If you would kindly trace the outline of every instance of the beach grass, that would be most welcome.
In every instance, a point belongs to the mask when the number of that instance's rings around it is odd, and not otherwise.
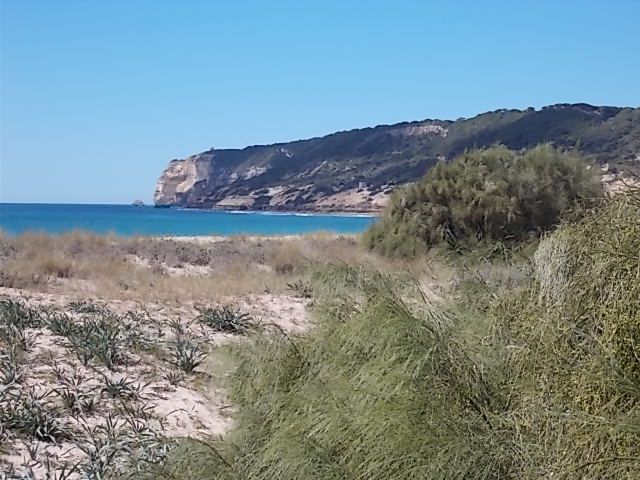
[[[151,467],[146,478],[267,479],[395,478],[412,479],[636,479],[640,474],[640,366],[637,347],[640,342],[640,281],[640,196],[633,191],[612,200],[598,210],[544,238],[532,256],[516,252],[458,263],[462,267],[449,295],[434,301],[421,293],[420,281],[403,272],[387,274],[361,266],[321,265],[309,279],[314,286],[315,324],[309,334],[293,335],[276,331],[254,335],[250,344],[238,350],[237,368],[228,386],[235,410],[235,427],[224,439],[205,441],[184,439],[161,467]]]

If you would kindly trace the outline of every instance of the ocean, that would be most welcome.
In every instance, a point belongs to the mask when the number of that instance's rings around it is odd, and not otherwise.
[[[347,234],[360,233],[376,220],[376,217],[363,215],[319,214],[214,211],[191,209],[165,208],[155,208],[148,206],[77,204],[26,204],[0,203],[0,230],[12,234],[18,234],[29,231],[52,233],[61,233],[77,230],[81,230],[99,233],[114,233],[122,236],[145,235],[180,236],[248,234],[255,235],[276,235],[299,234],[323,231]]]

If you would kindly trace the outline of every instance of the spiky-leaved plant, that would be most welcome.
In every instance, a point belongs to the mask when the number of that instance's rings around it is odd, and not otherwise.
[[[196,318],[196,320],[209,327],[219,332],[235,334],[246,334],[251,326],[251,318],[249,314],[243,312],[239,309],[229,305],[225,305],[220,307],[204,307],[199,309],[200,314]]]
[[[28,306],[23,300],[4,299],[0,301],[0,327],[10,326],[14,326],[20,329],[31,328],[36,328],[42,325],[43,319],[41,314],[38,310]]]
[[[59,419],[58,411],[47,402],[47,398],[54,392],[50,390],[42,392],[38,392],[32,387],[24,391],[20,390],[5,395],[5,391],[0,398],[0,421],[7,429],[37,440],[57,442],[69,437],[70,433],[68,428]]]
[[[7,386],[15,383],[19,383],[22,378],[21,366],[19,356],[19,347],[14,344],[4,352],[0,352],[0,385],[4,385]]]
[[[172,351],[172,363],[182,371],[188,374],[192,373],[204,360],[207,357],[198,344],[193,338],[186,336],[179,336],[171,343]]]
[[[41,327],[44,319],[39,311],[29,306],[22,300],[4,299],[0,301],[0,347],[3,343],[8,348],[17,348],[22,351],[28,351],[32,349],[36,341],[37,334],[28,330]]]
[[[66,337],[70,337],[77,332],[78,326],[71,318],[68,314],[60,312],[49,312],[45,318],[45,324],[50,331],[55,335]]]
[[[68,338],[74,351],[83,365],[87,365],[92,360],[96,360],[110,369],[123,362],[126,357],[126,350],[136,332],[128,330],[119,317],[107,311],[99,314],[85,317],[82,323],[72,330]]]
[[[103,379],[103,385],[101,389],[101,393],[111,398],[129,401],[138,401],[144,398],[144,390],[150,384],[124,377],[117,380],[110,378],[105,375]]]
[[[88,415],[94,412],[97,407],[99,402],[99,398],[97,394],[97,387],[86,377],[76,369],[69,371],[57,365],[53,367],[58,381],[58,386],[53,390],[60,398],[65,408],[73,415]]]

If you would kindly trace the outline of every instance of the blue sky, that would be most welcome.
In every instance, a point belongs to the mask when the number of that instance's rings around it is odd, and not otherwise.
[[[523,108],[567,101],[638,107],[640,103],[640,1],[412,1],[165,1],[161,0],[63,1],[1,0],[1,132],[0,201],[45,202],[127,203],[138,198],[150,202],[156,179],[170,159],[183,157],[211,148],[237,147],[317,136],[339,130],[426,118],[456,119],[498,108]]]

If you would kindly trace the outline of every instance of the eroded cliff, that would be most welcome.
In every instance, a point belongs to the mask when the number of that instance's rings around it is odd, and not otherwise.
[[[323,137],[280,144],[247,147],[243,149],[214,149],[180,160],[172,160],[159,179],[154,198],[156,205],[172,205],[195,208],[212,208],[268,210],[343,211],[375,212],[382,210],[394,186],[419,179],[429,167],[441,159],[449,159],[466,149],[502,143],[511,148],[526,148],[545,141],[567,150],[578,146],[586,156],[601,163],[609,163],[612,167],[638,169],[640,165],[640,108],[596,107],[585,104],[559,104],[536,110],[499,110],[456,121],[429,120],[345,131]]]

